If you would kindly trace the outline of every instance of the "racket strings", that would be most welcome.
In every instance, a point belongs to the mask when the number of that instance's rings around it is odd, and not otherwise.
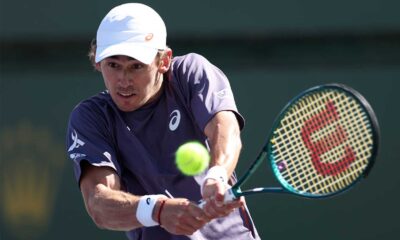
[[[282,120],[281,125],[274,133],[273,154],[282,178],[296,191],[317,194],[324,194],[339,191],[354,182],[362,173],[366,166],[371,153],[369,148],[372,143],[372,136],[367,116],[357,102],[344,93],[336,91],[325,91],[304,96],[290,109]],[[337,116],[331,113],[321,114],[329,108],[328,102],[332,103]],[[304,144],[302,137],[302,130],[309,139],[308,145]],[[339,160],[347,153],[349,157],[347,162]],[[313,131],[304,130],[306,122]],[[343,133],[337,130],[343,128]],[[351,153],[355,159],[351,160]]]
[[[346,177],[344,176],[340,176],[342,180],[343,178],[345,185],[349,184],[351,182],[345,181],[347,180],[352,181],[353,179],[344,178]],[[338,156],[329,156],[330,159],[339,159]],[[336,152],[335,151],[330,151],[327,153],[333,155],[331,154]],[[329,181],[332,183],[338,183],[338,181]],[[343,107],[341,106],[337,107],[340,109]],[[347,115],[351,117],[354,115]],[[350,119],[350,120],[347,121],[354,121]],[[339,103],[341,103],[340,101]],[[351,130],[349,131],[351,132]],[[351,133],[349,134],[351,135]],[[342,174],[343,175],[343,171]],[[328,185],[327,187],[329,187]]]
[[[344,165],[339,165],[339,172],[342,174],[339,174],[339,178],[337,179],[342,179],[343,181],[344,182],[337,181],[333,181],[333,179],[331,178],[327,178],[326,181],[327,179],[330,184],[331,185],[325,185],[327,186],[321,190],[325,190],[325,189],[333,186],[334,188],[330,190],[332,190],[336,191],[337,190],[336,186],[337,187],[341,188],[346,186],[352,182],[353,180],[354,179],[350,179],[346,176],[343,176],[344,170],[345,169],[342,169],[347,167]],[[339,153],[339,151],[327,151],[328,156],[326,157],[321,157],[324,159],[340,159],[340,157],[334,153]],[[344,107],[339,104],[344,103],[341,101],[337,101],[339,105],[338,108],[338,109],[342,109]],[[330,127],[326,128],[328,130],[332,129],[332,124]],[[337,141],[337,139],[333,138],[329,140]],[[351,117],[355,115],[345,115]],[[343,119],[346,121],[352,121],[354,120],[349,120]],[[355,170],[354,173],[357,173]]]
[[[302,139],[293,139],[301,135],[298,132],[301,125],[299,124],[302,119],[298,116],[304,116],[308,113],[314,115],[321,111],[322,111],[322,106],[313,107],[312,101],[316,101],[313,96],[311,98],[307,98],[294,107],[291,112],[287,115],[288,119],[286,122],[291,123],[284,128],[280,129],[286,132],[281,134],[281,139],[290,139],[294,140],[294,143],[299,143]],[[318,187],[318,183],[315,178],[314,172],[310,171],[313,167],[305,164],[299,166],[295,164],[290,164],[287,172],[290,176],[289,177],[293,186],[298,186],[304,188],[311,186]],[[281,152],[282,159],[288,159],[293,158],[291,160],[295,163],[299,162],[302,159],[308,158],[309,154],[304,147],[304,145],[296,144],[292,147],[288,145],[283,142]],[[296,152],[297,156],[292,153],[292,152]],[[285,126],[284,122],[281,126]],[[302,187],[298,185],[302,183]]]
[[[349,171],[345,171],[346,166],[342,166],[342,169],[340,169],[340,173],[336,180],[332,178],[326,179],[329,184],[325,184],[325,185],[320,191],[324,192],[329,191],[327,192],[337,191],[341,189],[346,187],[356,180],[365,168],[368,163],[369,151],[364,145],[366,140],[365,133],[369,131],[367,127],[368,121],[365,121],[367,117],[363,111],[357,111],[359,107],[353,101],[349,105],[350,107],[346,106],[347,101],[339,101],[338,104],[339,104],[338,109],[344,109],[351,112],[355,113],[354,115],[350,114],[342,114],[343,118],[343,124],[347,127],[346,129],[349,137],[348,140],[351,144],[352,149],[356,153],[356,157],[361,161],[354,161],[352,165],[349,166]],[[341,159],[341,151],[329,151],[327,157],[322,157],[325,159]],[[355,123],[357,122],[364,122],[365,124],[358,125],[354,124],[345,124],[348,123]],[[372,140],[372,137],[368,139]],[[361,130],[359,129],[361,126]]]

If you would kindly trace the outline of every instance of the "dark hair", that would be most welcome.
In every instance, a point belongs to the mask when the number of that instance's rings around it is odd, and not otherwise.
[[[96,49],[97,45],[96,44],[96,39],[93,39],[90,44],[89,50],[88,54],[89,60],[93,67],[95,67],[96,63],[95,64]]]

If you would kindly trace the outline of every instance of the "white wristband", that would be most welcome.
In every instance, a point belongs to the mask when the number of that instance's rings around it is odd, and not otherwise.
[[[158,198],[165,196],[160,194],[161,195],[145,195],[140,198],[137,209],[136,213],[136,217],[139,222],[144,226],[149,227],[158,225],[160,224],[153,220],[152,216],[153,210],[157,201]]]
[[[209,179],[214,179],[226,185],[228,184],[228,179],[227,172],[225,168],[221,166],[212,166],[208,171],[201,184],[201,194],[203,194],[203,186],[206,180]]]

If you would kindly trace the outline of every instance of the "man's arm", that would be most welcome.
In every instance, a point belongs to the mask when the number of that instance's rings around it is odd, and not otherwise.
[[[239,156],[242,146],[240,135],[240,131],[238,122],[236,117],[234,113],[230,111],[222,111],[217,113],[205,127],[205,133],[207,137],[210,144],[211,152],[211,167],[216,165],[224,167],[226,169],[228,177],[230,177],[234,170],[237,164]]]
[[[143,226],[136,220],[136,211],[140,197],[120,191],[120,179],[113,169],[106,167],[95,167],[85,162],[82,166],[83,170],[83,176],[81,177],[80,186],[87,211],[97,226],[100,228],[115,230],[131,230]]]
[[[119,177],[114,170],[108,167],[96,167],[84,162],[83,167],[83,174],[81,178],[80,185],[81,190],[87,211],[97,226],[105,229],[126,231],[144,226],[136,219],[136,212],[141,196],[137,196],[121,191],[121,185]],[[159,198],[152,212],[152,217],[154,221],[158,221],[161,202],[166,199],[164,206],[160,216],[162,227],[173,234],[186,235],[190,235],[209,221],[211,220],[206,214],[193,203],[186,199],[180,198],[173,199]]]
[[[210,168],[217,166],[222,167],[226,172],[228,179],[232,174],[237,164],[242,145],[240,135],[240,128],[235,114],[231,111],[221,111],[216,114],[205,127],[205,133],[210,144],[211,160]],[[234,208],[243,205],[242,201],[236,201],[223,207],[222,204],[224,198],[224,194],[226,190],[226,186],[219,181],[211,178],[205,180],[203,187],[203,198],[210,202],[205,207],[206,212],[211,216],[223,216],[230,212]]]

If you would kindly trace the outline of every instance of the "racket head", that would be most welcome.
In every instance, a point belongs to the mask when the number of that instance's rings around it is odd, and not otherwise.
[[[367,176],[375,161],[379,145],[380,133],[377,118],[372,108],[365,98],[355,90],[342,84],[333,83],[318,86],[308,89],[297,96],[286,105],[276,119],[264,150],[268,155],[269,162],[276,177],[284,189],[292,193],[305,197],[315,198],[326,197],[338,194],[350,188],[361,179]]]

